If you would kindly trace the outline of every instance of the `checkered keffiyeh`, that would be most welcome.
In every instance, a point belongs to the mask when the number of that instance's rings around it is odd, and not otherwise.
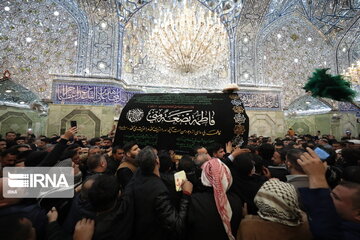
[[[297,226],[301,224],[302,220],[301,211],[299,207],[298,198],[295,188],[290,184],[282,182],[281,181],[272,179],[264,183],[256,195],[254,201],[259,210],[258,215],[263,219],[268,220],[273,222],[277,222],[289,226]]]
[[[230,240],[235,240],[234,236],[232,235],[231,226],[230,222],[232,217],[232,210],[226,194],[227,191],[230,187],[232,183],[232,178],[231,173],[227,166],[218,159],[214,158],[202,164],[202,169],[201,180],[204,186],[208,186],[213,188],[214,196],[217,208],[223,223],[226,232]]]

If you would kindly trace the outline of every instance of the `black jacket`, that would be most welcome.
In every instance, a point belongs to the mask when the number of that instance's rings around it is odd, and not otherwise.
[[[191,197],[183,194],[180,200],[179,210],[176,210],[169,197],[169,193],[163,181],[157,176],[153,174],[147,175],[142,174],[140,168],[131,180],[126,191],[132,192],[134,199],[134,216],[133,235],[131,239],[137,239],[141,240],[145,239],[150,240],[174,239],[174,237],[179,236],[183,231],[186,216],[190,199]]]
[[[271,177],[274,178],[278,178],[280,181],[287,182],[286,175],[290,174],[289,173],[285,166],[269,166],[268,168],[271,174]]]
[[[68,146],[67,144],[68,140],[64,139],[61,138],[59,142],[57,143],[52,151],[46,155],[45,159],[44,159],[39,163],[38,167],[43,167],[47,166],[48,167],[53,166],[59,161],[61,156],[65,150]]]
[[[134,174],[131,170],[132,169],[126,168],[121,168],[116,171],[117,180],[123,190],[124,189],[125,189],[127,185],[130,181]]]
[[[66,233],[71,234],[73,234],[75,227],[76,223],[83,218],[89,218],[93,219],[96,217],[96,213],[92,206],[91,205],[88,200],[85,200],[81,198],[81,194],[77,193],[73,198],[69,212],[66,217],[64,222],[62,225],[62,227]]]
[[[189,209],[187,220],[187,226],[186,230],[187,234],[187,239],[193,239],[222,240],[227,240],[228,238],[220,216],[217,209],[212,188],[207,188],[207,190],[203,192],[195,193],[191,196],[191,203]],[[234,194],[228,192],[227,196],[232,210],[231,227],[232,232],[235,238],[236,236],[238,227],[239,227],[242,216],[242,202],[239,197]]]
[[[167,188],[169,192],[169,195],[171,202],[176,209],[179,209],[179,206],[182,195],[182,192],[177,192],[176,189],[175,184],[174,173],[160,173],[160,177]]]
[[[247,203],[247,205],[248,213],[251,214],[256,215],[258,210],[254,202],[254,199],[258,191],[261,187],[265,181],[264,180],[261,176],[256,175],[248,176],[242,176],[238,174],[234,173],[233,176],[233,183],[229,191],[234,193],[241,198],[242,201]]]
[[[115,175],[116,172],[120,164],[120,161],[114,159],[113,156],[110,156],[110,158],[107,154],[103,155],[105,156],[107,162],[107,166],[106,173],[109,175]]]
[[[258,210],[254,202],[255,196],[260,188],[266,180],[262,177],[257,175],[247,176],[242,176],[236,168],[231,160],[226,156],[222,161],[228,166],[230,170],[232,175],[233,181],[232,185],[229,191],[237,195],[241,200],[247,204],[248,213],[251,214],[256,215]]]

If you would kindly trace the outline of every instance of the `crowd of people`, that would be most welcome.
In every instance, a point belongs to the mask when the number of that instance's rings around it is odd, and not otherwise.
[[[192,154],[179,156],[173,149],[157,149],[153,146],[145,146],[140,150],[141,143],[128,142],[121,146],[113,146],[113,135],[90,139],[77,135],[77,127],[72,127],[61,136],[35,136],[30,133],[23,135],[8,131],[0,140],[1,192],[7,176],[2,176],[4,167],[72,167],[74,171],[74,197],[69,199],[59,198],[6,198],[0,195],[0,239],[74,239],[78,240],[97,239],[231,239],[249,240],[254,239],[298,239],[351,240],[360,239],[360,146],[348,135],[338,141],[332,135],[297,135],[291,128],[285,137],[274,139],[254,135],[249,137],[247,145],[234,147],[231,142],[196,147]],[[183,170],[187,178],[181,182],[181,190],[177,192],[174,174]]]

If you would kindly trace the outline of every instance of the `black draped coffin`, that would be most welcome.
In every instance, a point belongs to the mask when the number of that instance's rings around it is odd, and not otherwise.
[[[122,146],[125,142],[134,141],[141,147],[148,145],[161,149],[173,149],[179,154],[184,154],[191,153],[193,148],[197,146],[207,146],[216,142],[222,144],[232,140],[233,144],[242,146],[247,144],[249,125],[249,119],[246,113],[242,102],[237,94],[233,93],[181,93],[177,94],[173,93],[165,94],[137,94],[132,97],[123,109],[119,119],[114,144]]]

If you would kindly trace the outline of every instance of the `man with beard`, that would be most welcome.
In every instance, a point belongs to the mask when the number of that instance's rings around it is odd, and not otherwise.
[[[129,142],[124,145],[123,149],[125,153],[125,155],[121,163],[118,168],[118,169],[116,173],[118,181],[123,189],[124,189],[136,171],[138,167],[138,164],[135,158],[138,154],[140,150],[139,146],[134,142]]]

